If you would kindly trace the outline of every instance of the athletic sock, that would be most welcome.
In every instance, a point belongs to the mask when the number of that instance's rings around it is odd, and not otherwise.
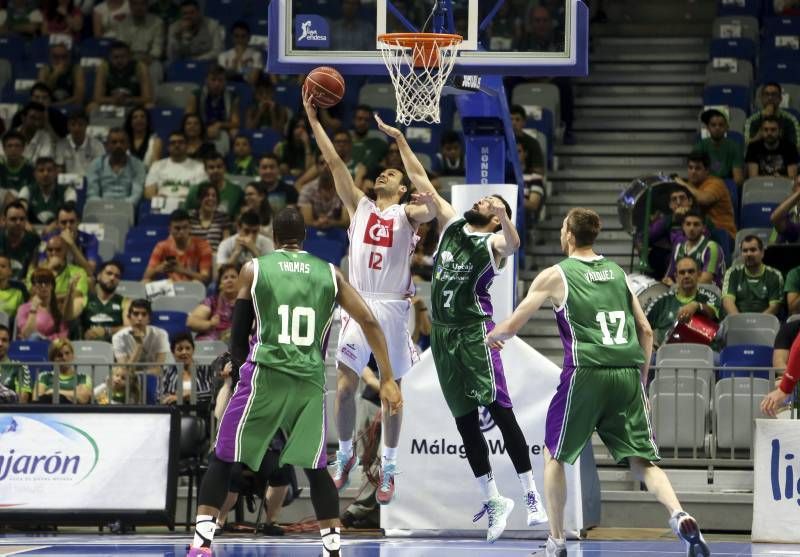
[[[533,477],[532,470],[518,474],[521,486],[522,486],[523,494],[527,494],[528,492],[532,491],[536,492],[536,488],[535,481]]]
[[[352,439],[348,440],[339,440],[339,451],[351,457],[353,453],[353,443]]]
[[[396,447],[388,447],[384,446],[382,450],[382,457],[383,461],[396,461],[398,448]]]
[[[491,471],[487,474],[476,478],[479,484],[485,500],[493,499],[499,496],[499,492],[496,485],[495,481],[493,477],[493,473]]]
[[[210,515],[197,515],[195,525],[195,533],[192,546],[197,548],[204,547],[210,547],[212,543],[216,527],[216,518]]]
[[[336,527],[325,529],[320,530],[323,548],[322,557],[339,557],[340,553],[340,528]]]

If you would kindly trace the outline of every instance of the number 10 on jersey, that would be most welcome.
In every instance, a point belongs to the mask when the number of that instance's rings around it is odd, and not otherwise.
[[[625,331],[625,311],[612,311],[610,312],[598,312],[596,315],[596,320],[599,324],[603,335],[602,341],[604,345],[623,344],[628,343],[624,335]],[[613,338],[610,333],[609,324],[613,326],[616,322],[617,325],[616,332]]]

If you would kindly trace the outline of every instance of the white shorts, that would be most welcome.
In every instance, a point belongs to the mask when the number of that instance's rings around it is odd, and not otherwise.
[[[395,379],[402,378],[419,359],[417,351],[408,330],[409,316],[411,304],[408,299],[387,301],[366,299],[384,334]],[[372,352],[361,326],[342,309],[341,314],[341,326],[336,356],[338,362],[350,368],[360,377],[364,368],[368,363]]]

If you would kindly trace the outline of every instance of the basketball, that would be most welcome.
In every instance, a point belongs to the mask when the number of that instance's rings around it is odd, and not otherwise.
[[[320,108],[328,108],[333,106],[342,100],[345,90],[345,84],[342,75],[334,68],[325,66],[321,66],[314,69],[308,74],[303,84],[303,93],[305,97],[310,94],[314,96],[315,104]]]

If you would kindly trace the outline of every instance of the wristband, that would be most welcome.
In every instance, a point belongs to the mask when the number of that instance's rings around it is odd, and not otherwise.
[[[779,389],[784,393],[788,395],[792,394],[793,391],[797,382],[797,378],[793,377],[787,371],[783,376],[779,385]]]

